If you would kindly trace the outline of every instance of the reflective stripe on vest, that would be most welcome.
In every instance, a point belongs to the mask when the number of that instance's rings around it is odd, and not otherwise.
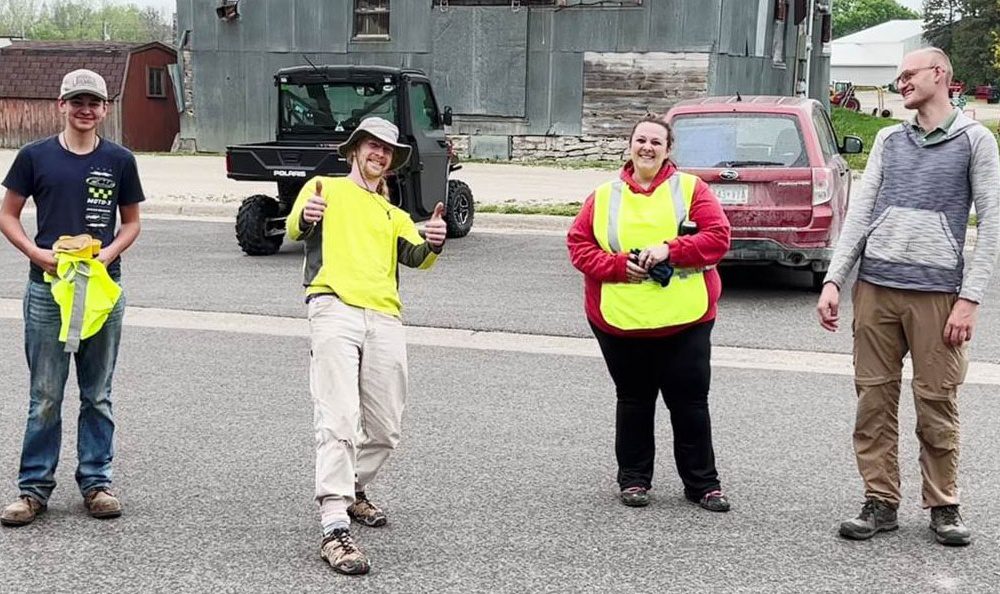
[[[676,239],[680,223],[687,219],[697,180],[694,176],[677,172],[650,195],[633,194],[623,182],[616,180],[602,185],[595,193],[593,231],[599,245],[608,253],[627,253],[632,249],[640,249]],[[701,318],[708,309],[708,293],[702,270],[686,270],[681,274],[676,274],[667,287],[661,287],[658,283],[648,280],[642,283],[602,283],[600,309],[605,322],[623,330],[655,329],[693,322]]]
[[[67,253],[56,252],[57,276],[54,277],[45,272],[45,281],[51,283],[51,291],[54,299],[60,308],[61,323],[59,340],[65,343],[64,351],[70,353],[77,352],[81,342],[97,334],[103,326],[121,296],[121,288],[109,275],[103,264],[98,260]]]

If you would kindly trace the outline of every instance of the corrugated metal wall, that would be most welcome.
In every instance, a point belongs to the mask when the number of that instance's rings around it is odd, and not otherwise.
[[[389,41],[352,41],[353,0],[258,0],[240,3],[241,18],[233,22],[220,21],[215,14],[216,0],[177,0],[178,29],[192,31],[190,44],[194,83],[195,121],[182,117],[182,137],[196,137],[199,150],[220,151],[228,144],[273,138],[276,96],[271,77],[277,68],[304,63],[303,52],[315,63],[408,66],[424,69],[433,79],[440,104],[452,106],[457,116],[455,133],[513,135],[582,134],[584,52],[711,52],[709,93],[791,93],[794,68],[794,31],[787,31],[788,70],[773,68],[770,57],[773,0],[650,0],[637,7],[522,8],[515,12],[509,7],[432,7],[429,0],[391,2]],[[759,22],[769,30],[759,36]]]

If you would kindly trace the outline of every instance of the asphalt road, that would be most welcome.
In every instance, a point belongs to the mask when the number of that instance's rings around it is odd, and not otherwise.
[[[582,276],[570,265],[562,236],[476,233],[475,229],[469,237],[449,242],[437,266],[428,271],[401,270],[405,321],[412,325],[571,336],[591,336],[583,314]],[[194,221],[147,220],[140,241],[126,255],[124,272],[130,305],[303,317],[305,312],[300,293],[302,253],[299,244],[286,243],[278,255],[267,257],[245,257],[236,245],[231,224]],[[814,310],[817,295],[809,289],[810,275],[777,268],[724,269],[724,295],[714,336],[718,345],[847,353],[851,351],[850,304],[845,291],[842,329],[833,335],[819,328]],[[974,360],[1000,362],[1000,333],[989,329],[1000,328],[1000,279],[997,275],[980,314],[980,330],[970,351]],[[18,298],[23,294],[26,264],[9,245],[0,246],[0,297]]]
[[[963,387],[963,512],[977,539],[969,549],[949,550],[933,543],[919,500],[919,477],[908,392],[901,411],[904,497],[900,531],[860,544],[837,538],[837,522],[856,513],[862,499],[849,442],[854,408],[850,377],[716,368],[712,396],[715,442],[722,480],[735,506],[729,515],[709,514],[683,501],[673,469],[669,430],[661,407],[654,504],[644,509],[625,509],[615,501],[612,386],[599,359],[411,345],[411,389],[401,447],[371,493],[391,517],[386,529],[355,529],[376,564],[370,577],[338,577],[318,559],[319,533],[313,491],[312,409],[307,389],[308,343],[300,337],[126,327],[116,381],[117,450],[115,479],[127,513],[113,522],[88,519],[73,485],[77,390],[68,389],[60,483],[47,514],[31,527],[0,530],[0,590],[7,592],[286,592],[871,592],[987,592],[1000,580],[1000,462],[994,454],[999,413],[995,385]],[[477,234],[451,243],[436,270],[403,274],[409,324],[584,336],[579,276],[568,266],[560,237]],[[301,260],[292,245],[271,259],[242,257],[226,224],[151,220],[126,264],[126,289],[132,306],[303,316],[297,285]],[[752,271],[731,275],[716,337],[716,344],[835,351],[848,350],[848,332],[828,336],[814,326],[808,278]],[[12,500],[27,399],[20,322],[0,318],[0,499]],[[23,288],[25,264],[6,246],[0,250],[0,297],[18,298]],[[986,360],[1000,353],[989,331],[981,330],[975,357]],[[994,287],[982,319],[993,320]]]

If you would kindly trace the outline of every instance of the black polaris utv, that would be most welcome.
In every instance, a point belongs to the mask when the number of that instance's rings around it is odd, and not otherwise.
[[[473,196],[467,184],[449,178],[450,173],[460,168],[443,128],[451,123],[451,108],[439,110],[428,77],[420,70],[373,66],[308,66],[281,69],[273,77],[279,94],[276,141],[226,147],[227,176],[233,180],[277,181],[277,198],[264,195],[250,196],[241,203],[236,220],[236,240],[247,255],[268,255],[277,252],[283,240],[286,219],[296,197],[305,182],[314,175],[341,176],[349,174],[350,166],[335,150],[365,117],[378,116],[396,124],[400,131],[400,141],[412,145],[411,160],[389,178],[390,200],[418,221],[429,219],[437,202],[445,203],[448,237],[464,237],[472,229],[474,213]]]

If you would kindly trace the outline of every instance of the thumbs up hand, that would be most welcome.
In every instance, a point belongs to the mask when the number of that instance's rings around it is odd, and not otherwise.
[[[312,224],[320,221],[323,217],[326,207],[326,202],[322,195],[322,181],[316,180],[314,194],[310,196],[303,209],[302,218],[306,223]]]
[[[444,218],[445,210],[443,203],[439,202],[436,205],[432,215],[425,225],[425,238],[430,245],[438,251],[445,243],[447,228]]]

